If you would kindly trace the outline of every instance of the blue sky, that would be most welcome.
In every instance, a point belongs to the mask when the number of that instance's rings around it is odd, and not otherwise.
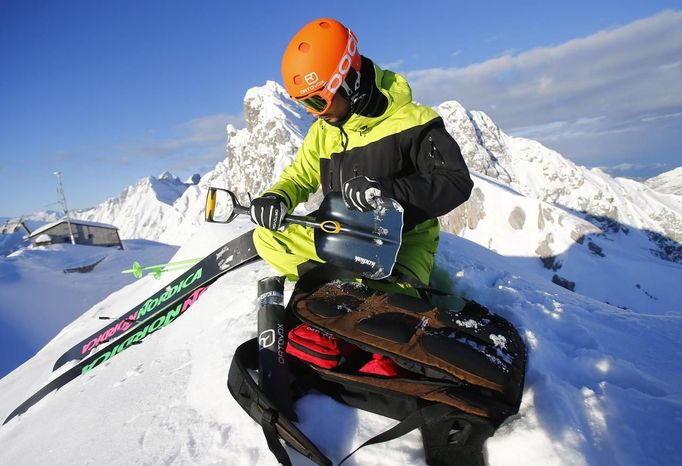
[[[184,179],[194,172],[204,173],[225,157],[225,123],[240,123],[243,96],[247,89],[271,79],[279,81],[280,56],[290,37],[306,22],[320,16],[334,16],[355,30],[362,53],[408,76],[417,100],[430,106],[454,98],[470,110],[484,110],[508,133],[537,139],[582,165],[608,167],[613,174],[647,177],[682,165],[679,141],[682,118],[682,3],[669,1],[477,2],[384,2],[354,1],[314,3],[198,1],[60,1],[2,0],[0,7],[0,216],[13,216],[56,207],[55,170],[61,170],[70,208],[86,208],[116,194],[145,175],[156,175],[167,169]]]

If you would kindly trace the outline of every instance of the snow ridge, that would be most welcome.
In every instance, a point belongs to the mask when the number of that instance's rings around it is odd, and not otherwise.
[[[651,188],[661,193],[682,196],[682,167],[677,168],[649,179],[645,181],[645,184]]]

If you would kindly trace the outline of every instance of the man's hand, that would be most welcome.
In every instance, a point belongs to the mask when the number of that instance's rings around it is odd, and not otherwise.
[[[375,180],[362,175],[351,179],[343,185],[342,195],[345,203],[348,208],[364,211],[374,210],[377,207],[376,198],[381,196],[381,185]]]
[[[274,231],[279,230],[288,212],[286,206],[281,197],[274,194],[267,194],[253,200],[250,207],[250,215],[252,222],[260,226]]]

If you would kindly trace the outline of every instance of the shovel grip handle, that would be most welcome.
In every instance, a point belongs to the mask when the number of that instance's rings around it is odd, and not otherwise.
[[[326,220],[319,222],[308,217],[291,215],[289,215],[285,218],[285,222],[296,224],[308,227],[316,228],[320,229],[326,233],[331,234],[337,234],[342,231],[342,227],[339,221],[331,220]]]

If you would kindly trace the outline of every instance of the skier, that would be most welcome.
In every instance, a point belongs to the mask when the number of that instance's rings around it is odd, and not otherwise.
[[[433,109],[413,103],[410,86],[401,75],[381,68],[368,58],[360,55],[356,36],[340,22],[330,18],[320,18],[307,24],[295,34],[284,53],[281,67],[283,80],[289,95],[319,119],[310,128],[292,164],[285,168],[278,181],[252,202],[250,212],[252,221],[257,224],[253,239],[259,255],[289,279],[296,280],[307,265],[323,262],[315,253],[312,228],[293,225],[281,228],[286,215],[322,185],[323,194],[341,190],[344,201],[349,208],[365,211],[373,209],[377,195],[397,200],[404,207],[403,239],[393,274],[414,278],[428,285],[439,240],[438,218],[468,200],[473,184],[457,143],[446,131],[442,120]]]

